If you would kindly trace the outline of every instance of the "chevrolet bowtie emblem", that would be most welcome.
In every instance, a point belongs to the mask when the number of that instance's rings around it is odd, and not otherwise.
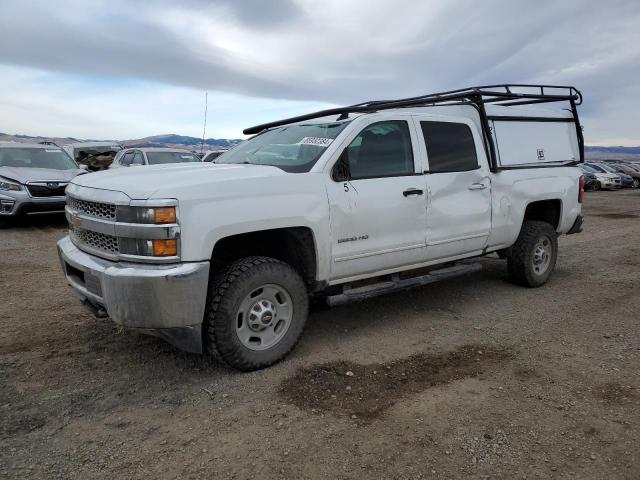
[[[69,221],[74,227],[79,227],[81,223],[81,218],[78,216],[74,214],[71,214]]]

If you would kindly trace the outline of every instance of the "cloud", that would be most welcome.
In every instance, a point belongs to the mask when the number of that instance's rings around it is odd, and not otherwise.
[[[145,82],[178,92],[207,90],[231,98],[256,98],[323,105],[351,103],[378,98],[391,98],[485,83],[534,82],[574,84],[585,92],[584,116],[587,139],[639,138],[640,119],[621,122],[640,107],[640,100],[633,94],[640,70],[640,9],[635,0],[549,2],[445,0],[418,2],[410,0],[317,1],[203,0],[134,2],[97,0],[52,2],[4,0],[0,24],[0,63],[80,77],[86,82],[123,81]],[[255,123],[249,101],[245,102],[247,123]],[[124,86],[118,94],[126,97]]]
[[[0,96],[0,132],[36,135],[101,139],[134,139],[156,134],[171,133],[195,136],[202,136],[205,93],[198,90],[143,81],[103,82],[80,80],[73,76],[17,67],[0,66],[0,76],[3,80]],[[228,138],[242,138],[241,130],[253,124],[321,109],[326,105],[317,103],[255,98],[226,93],[209,92],[208,99],[207,137]],[[251,120],[246,113],[251,111]]]

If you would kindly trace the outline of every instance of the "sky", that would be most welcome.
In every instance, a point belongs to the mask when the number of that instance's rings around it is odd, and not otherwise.
[[[120,0],[2,0],[0,23],[0,133],[124,140],[165,133],[202,137],[205,95],[208,91],[207,138],[243,138],[241,130],[252,125],[328,107],[377,99],[395,98],[492,83],[544,83],[577,86],[586,98],[580,110],[587,145],[640,145],[640,0],[493,1],[443,0],[147,0],[143,2]]]

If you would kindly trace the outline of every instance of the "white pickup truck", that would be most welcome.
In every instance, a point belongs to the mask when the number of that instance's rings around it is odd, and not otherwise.
[[[581,103],[581,93],[572,87],[495,85],[392,101],[379,101],[333,109],[246,129],[253,137],[209,163],[153,166],[143,169],[121,169],[76,177],[67,188],[66,212],[71,232],[57,244],[67,281],[98,317],[109,317],[118,324],[164,338],[183,350],[208,354],[242,371],[262,368],[280,360],[294,348],[304,330],[310,299],[322,299],[333,305],[472,272],[480,267],[468,259],[494,252],[506,260],[510,280],[534,288],[546,283],[554,268],[558,252],[557,235],[581,232],[583,185],[579,163],[583,161],[583,141],[576,106]]]

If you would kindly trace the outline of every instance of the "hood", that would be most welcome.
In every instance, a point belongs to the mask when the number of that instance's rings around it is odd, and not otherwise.
[[[69,182],[78,175],[86,171],[79,169],[62,170],[41,168],[19,167],[12,167],[2,166],[0,169],[0,176],[12,180],[22,183],[47,181],[56,182]]]
[[[266,177],[286,175],[281,169],[271,166],[236,164],[216,164],[195,162],[191,163],[118,168],[89,174],[75,178],[72,183],[85,187],[122,192],[133,199],[164,198],[173,198],[182,190],[206,183],[216,183],[251,178]]]

